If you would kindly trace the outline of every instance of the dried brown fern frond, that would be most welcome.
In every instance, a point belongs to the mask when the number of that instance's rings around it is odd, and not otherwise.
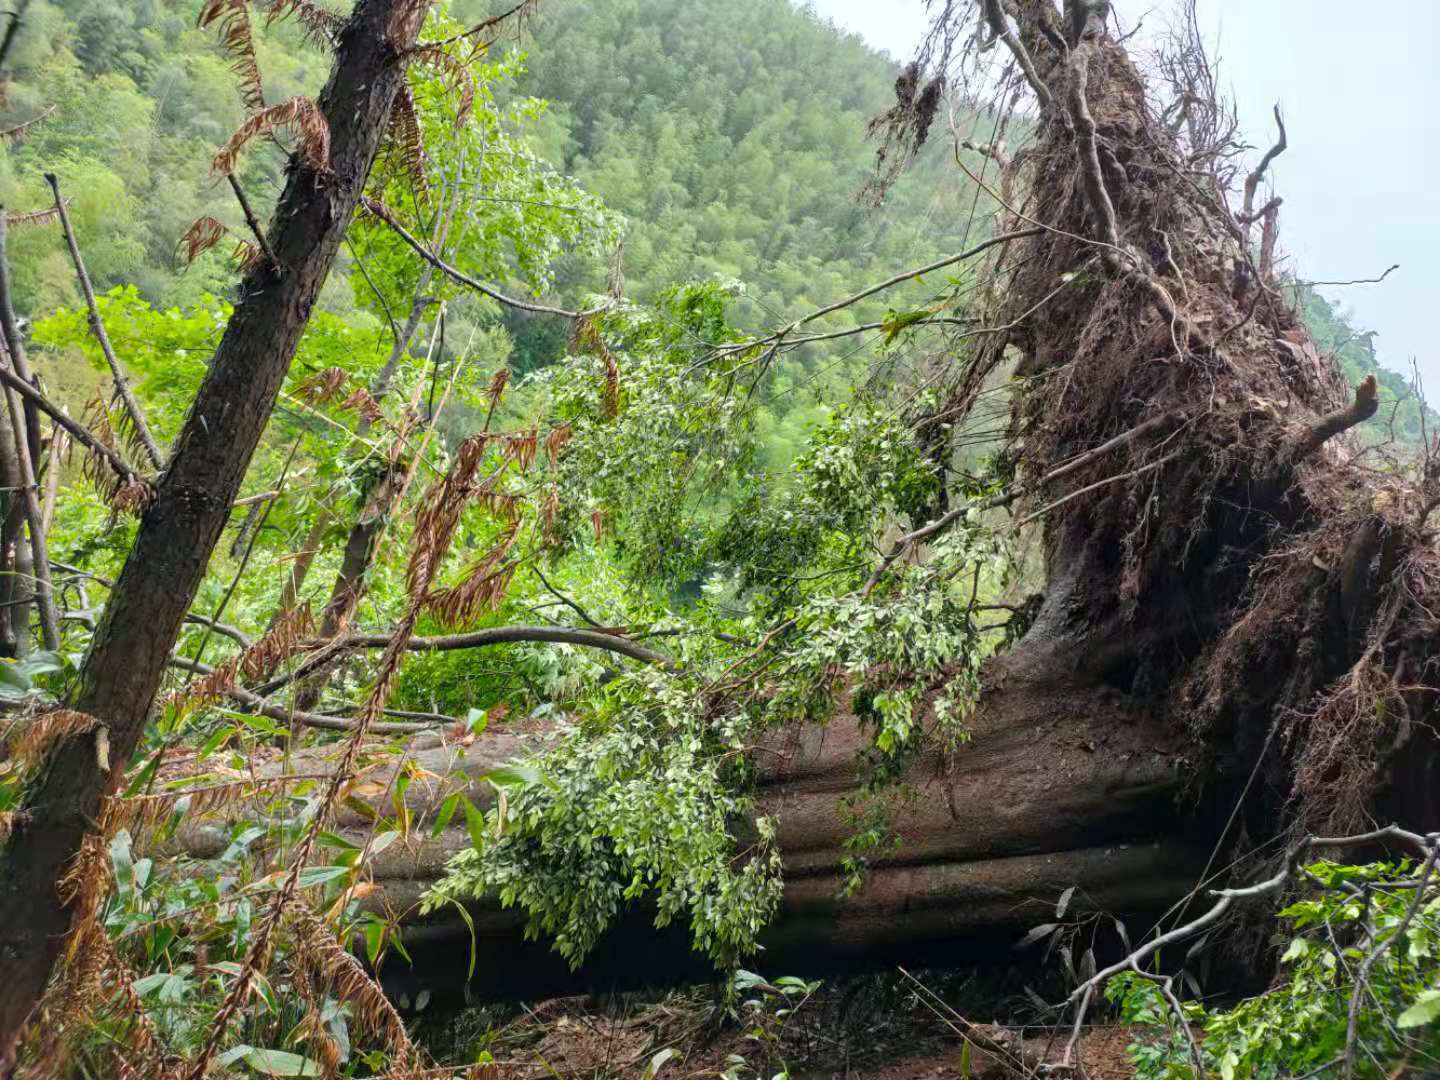
[[[328,1023],[323,1019],[319,1010],[314,1007],[307,1009],[305,1016],[295,1030],[294,1037],[295,1044],[308,1048],[308,1056],[319,1062],[323,1076],[340,1076],[343,1063],[341,1049],[330,1032]]]
[[[197,16],[197,24],[202,30],[218,24],[222,44],[231,59],[231,66],[237,77],[242,99],[248,111],[259,113],[265,109],[261,76],[256,58],[248,4],[247,0],[206,0]]]
[[[101,927],[99,935],[93,935],[89,946],[102,955],[105,974],[109,975],[112,985],[112,1008],[124,1023],[124,1048],[141,1059],[141,1076],[160,1077],[164,1075],[163,1067],[157,1059],[160,1043],[155,1026],[134,985],[134,975],[129,964],[117,951],[114,941]]]
[[[446,624],[455,625],[471,622],[480,615],[497,607],[504,598],[517,566],[515,562],[506,560],[519,535],[518,524],[512,523],[493,548],[466,569],[460,582],[451,587],[434,591],[427,599],[427,608]]]
[[[555,529],[559,517],[560,507],[560,499],[558,486],[553,483],[547,486],[545,497],[541,505],[540,514],[543,535],[547,543],[555,543],[558,538]]]
[[[457,450],[455,462],[447,475],[431,486],[418,513],[414,533],[414,547],[407,570],[408,591],[414,603],[423,604],[436,570],[448,550],[466,502],[472,494],[472,485],[490,437],[481,433],[463,441]]]
[[[23,228],[54,224],[60,222],[58,208],[51,207],[44,209],[26,212],[6,214],[6,224],[8,229]]]
[[[399,1066],[413,1069],[419,1066],[419,1053],[409,1038],[404,1023],[384,993],[356,959],[312,911],[299,902],[288,907],[286,914],[299,946],[292,954],[318,984],[326,986],[337,999],[347,1002],[352,1008],[354,1021],[360,1030],[382,1044]]]
[[[123,513],[138,517],[148,508],[154,496],[154,486],[134,472],[117,475],[114,461],[88,447],[82,461],[82,476],[100,492],[107,505],[117,514]],[[119,449],[120,436],[117,432],[117,421],[105,403],[97,396],[87,401],[82,413],[84,424],[97,443],[120,458]],[[125,441],[133,447],[138,441],[138,434],[134,431],[127,414],[118,421],[125,434]]]
[[[526,497],[521,494],[492,491],[478,491],[475,497],[477,501],[497,517],[503,518],[513,526],[519,521],[521,512],[527,501]]]
[[[13,144],[17,143],[27,135],[31,129],[45,121],[57,110],[58,106],[53,104],[31,119],[7,129],[0,130],[0,139],[7,140]]]
[[[155,495],[155,490],[151,483],[141,478],[132,476],[114,486],[107,500],[108,504],[113,510],[138,518],[147,510]]]
[[[321,7],[310,0],[266,0],[264,6],[267,27],[277,20],[282,20],[293,16],[302,26],[305,38],[313,44],[327,46],[332,44],[344,25],[344,16],[337,12]]]
[[[580,320],[574,334],[573,346],[577,351],[587,348],[600,358],[604,366],[603,383],[601,394],[602,413],[609,420],[618,415],[620,404],[620,372],[618,361],[605,343],[596,320],[592,317]]]
[[[498,405],[511,377],[510,369],[501,367],[492,377],[486,389],[486,396],[489,408],[492,412]]]
[[[82,410],[82,421],[91,434],[108,450],[118,452],[118,441],[112,416],[102,399],[97,395],[87,401]],[[87,451],[82,466],[82,474],[95,487],[102,490],[108,490],[111,484],[112,471],[110,462],[92,451]]]
[[[516,463],[522,472],[526,472],[536,457],[539,444],[538,429],[532,428],[527,431],[508,434],[501,437],[501,441],[506,457]]]
[[[348,381],[348,373],[342,367],[332,366],[315,373],[300,382],[295,391],[297,397],[309,404],[316,405],[335,400]]]
[[[55,977],[47,988],[20,1039],[29,1063],[16,1075],[24,1080],[43,1080],[64,1075],[72,1037],[93,1012],[100,997],[100,982],[105,958],[102,950],[93,946],[96,936],[105,934],[97,919],[91,918],[76,918],[68,939],[67,950]]]
[[[423,200],[428,197],[429,191],[426,154],[423,135],[413,95],[408,85],[402,85],[392,107],[387,132],[387,150],[399,171],[408,177],[417,199]],[[383,220],[393,221],[393,215]]]
[[[8,744],[10,758],[25,766],[33,766],[40,761],[51,746],[62,740],[93,731],[101,725],[96,718],[88,714],[63,708],[59,708],[33,714],[30,718],[13,721],[3,741]]]
[[[280,664],[299,652],[314,630],[314,622],[309,603],[291,610],[273,625],[262,638],[248,648],[219,665],[189,686],[169,694],[163,701],[163,706],[178,709],[197,708],[217,700],[234,687],[241,676],[253,682],[268,678]]]
[[[240,671],[248,680],[255,681],[268,678],[280,664],[297,653],[305,640],[313,634],[315,626],[311,607],[308,602],[289,612],[275,623],[269,631],[240,657]]]
[[[187,263],[192,262],[202,254],[216,246],[225,236],[228,230],[224,223],[210,215],[203,215],[192,222],[179,239],[177,247],[182,252]]]
[[[242,238],[236,238],[234,247],[231,254],[231,258],[241,272],[247,272],[255,268],[261,261],[263,253],[258,246]]]
[[[166,822],[183,809],[187,817],[192,819],[215,813],[294,785],[315,781],[314,775],[288,775],[256,779],[252,778],[159,794],[109,798],[104,804],[101,814],[102,831],[109,833],[122,827],[133,830],[156,827]]]
[[[557,466],[560,452],[573,436],[573,426],[568,422],[554,426],[547,436],[545,444],[549,466],[553,471]]]
[[[465,122],[471,115],[476,94],[476,85],[468,64],[448,52],[442,42],[416,46],[408,55],[412,60],[434,68],[451,78],[451,91],[458,91],[459,98],[455,123],[457,127]]]
[[[451,626],[472,624],[480,615],[498,608],[504,599],[518,564],[511,562],[492,570],[485,570],[489,565],[488,560],[483,560],[480,565],[467,572],[465,579],[454,587],[433,592],[427,606],[440,621]]]
[[[383,418],[383,412],[379,404],[369,392],[364,387],[355,387],[347,397],[339,403],[339,408],[348,411],[352,411],[365,418],[372,424],[379,423]]]
[[[110,863],[107,847],[109,835],[97,829],[87,834],[75,856],[71,859],[55,887],[61,902],[73,912],[73,924],[77,929],[66,944],[64,959],[68,964],[80,951],[79,928],[95,921],[101,903],[109,890],[111,880]]]
[[[212,171],[219,175],[231,173],[242,150],[257,136],[272,133],[283,128],[291,128],[295,134],[297,154],[304,165],[319,173],[327,170],[329,165],[330,128],[328,122],[312,98],[301,95],[275,105],[263,108],[249,116],[212,160]]]

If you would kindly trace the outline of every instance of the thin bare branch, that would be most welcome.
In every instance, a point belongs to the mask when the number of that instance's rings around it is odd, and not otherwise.
[[[604,305],[584,311],[576,311],[514,299],[466,274],[442,260],[401,225],[389,208],[376,200],[367,197],[364,201],[365,208],[369,213],[389,226],[407,245],[428,262],[458,284],[477,291],[503,305],[518,310],[541,314],[549,314],[571,319],[578,319],[604,311],[608,305]]]
[[[58,407],[51,402],[39,391],[19,377],[7,367],[0,365],[0,381],[49,416],[79,444],[100,457],[108,463],[122,482],[127,482],[136,478],[135,470],[114,451]]]
[[[1257,189],[1274,160],[1288,149],[1288,138],[1280,106],[1276,104],[1273,111],[1278,130],[1277,141],[1264,155],[1254,171],[1250,173],[1246,180],[1244,190],[1244,202],[1241,220],[1249,219],[1254,220],[1254,201]]]
[[[94,291],[60,190],[57,176],[53,173],[46,173],[45,178],[54,193],[55,204],[88,311],[89,327],[99,346],[110,369],[117,394],[121,400],[138,439],[155,469],[163,469],[163,458],[146,422],[141,406],[132,391],[127,377],[111,343],[100,315]]]
[[[282,270],[264,235],[263,228],[256,216],[242,188],[233,172],[227,172],[226,176],[240,206],[246,222],[257,242],[259,249],[270,265]]]

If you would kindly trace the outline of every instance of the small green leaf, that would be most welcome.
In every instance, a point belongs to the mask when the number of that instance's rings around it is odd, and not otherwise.
[[[0,662],[0,683],[12,688],[22,693],[27,693],[31,690],[33,685],[31,679],[19,664],[11,661]]]
[[[1055,917],[1058,919],[1063,919],[1076,890],[1076,886],[1070,886],[1061,895],[1057,903]]]
[[[342,865],[330,865],[307,867],[301,871],[298,881],[301,888],[307,888],[319,885],[336,879],[350,872],[350,868]]]
[[[456,791],[446,798],[439,809],[435,822],[432,828],[432,837],[439,837],[452,818],[458,808],[461,793]]]
[[[484,773],[481,778],[488,781],[498,788],[514,787],[525,787],[545,782],[542,774],[532,767],[523,765],[507,765],[497,767]]]
[[[246,1047],[247,1052],[239,1057],[249,1066],[261,1074],[273,1077],[319,1077],[322,1072],[321,1065],[309,1059],[286,1051],[253,1047]]]
[[[484,850],[486,843],[486,833],[484,816],[467,797],[462,795],[461,799],[466,817],[467,826],[472,842],[473,848],[477,851]]]
[[[1396,1022],[1399,1029],[1409,1029],[1428,1025],[1440,1020],[1440,990],[1430,990],[1422,993],[1417,1000],[1398,1017]]]
[[[666,1063],[676,1056],[677,1051],[672,1047],[666,1047],[653,1055],[647,1065],[643,1073],[644,1080],[652,1080]]]

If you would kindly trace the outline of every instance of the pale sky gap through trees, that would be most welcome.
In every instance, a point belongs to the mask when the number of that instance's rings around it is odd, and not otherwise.
[[[1383,284],[1320,290],[1352,313],[1357,328],[1376,331],[1376,349],[1383,365],[1408,375],[1411,357],[1418,362],[1432,407],[1440,407],[1440,337],[1431,321],[1440,316],[1440,118],[1440,66],[1434,62],[1434,43],[1440,39],[1440,0],[1375,0],[1358,6],[1350,0],[1197,0],[1201,23],[1212,46],[1218,41],[1222,83],[1232,90],[1248,140],[1261,152],[1273,142],[1272,104],[1282,104],[1291,146],[1271,173],[1276,192],[1286,200],[1281,215],[1281,242],[1299,276],[1309,280],[1344,280],[1373,277],[1395,262],[1401,265]],[[812,0],[813,10],[900,60],[909,59],[928,24],[925,0]],[[1176,0],[1117,0],[1115,6],[1126,29],[1144,20],[1137,40],[1168,25]]]

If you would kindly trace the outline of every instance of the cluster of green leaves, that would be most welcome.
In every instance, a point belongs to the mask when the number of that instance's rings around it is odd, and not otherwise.
[[[1388,941],[1388,947],[1370,970],[1363,989],[1356,1034],[1356,1063],[1359,1076],[1386,1077],[1402,1066],[1425,1074],[1440,1061],[1440,887],[1431,877],[1412,919],[1406,920],[1416,896],[1414,864],[1345,865],[1319,861],[1307,869],[1321,891],[1279,912],[1290,941],[1281,958],[1282,976],[1271,990],[1227,1008],[1185,1002],[1185,1019],[1198,1038],[1205,1069],[1227,1080],[1278,1080],[1282,1077],[1314,1075],[1338,1064],[1345,1057],[1350,1005],[1363,962],[1375,947]],[[1127,973],[1111,980],[1105,993],[1119,1007],[1122,1020],[1147,1032],[1129,1048],[1141,1080],[1177,1080],[1195,1075],[1190,1045],[1156,984]]]
[[[456,899],[491,894],[528,912],[530,932],[553,938],[556,950],[577,966],[627,904],[644,898],[656,904],[656,925],[664,926],[681,914],[688,918],[696,948],[726,967],[754,951],[757,935],[773,914],[780,897],[779,856],[773,845],[773,824],[763,817],[754,819],[753,838],[738,860],[731,825],[754,817],[741,731],[732,718],[708,716],[695,710],[697,687],[691,679],[650,671],[617,679],[607,688],[602,706],[577,726],[562,726],[553,745],[502,790],[476,846],[456,856],[423,904],[430,910]]]
[[[660,926],[685,916],[697,948],[726,968],[750,954],[779,899],[779,863],[770,822],[754,818],[754,750],[770,733],[788,725],[823,722],[846,703],[874,727],[875,791],[898,782],[905,763],[930,746],[958,747],[979,691],[978,670],[989,644],[973,619],[978,578],[999,581],[1008,569],[1007,548],[975,510],[935,541],[922,565],[903,565],[868,589],[887,522],[917,520],[935,499],[938,481],[909,430],[890,411],[867,407],[844,411],[812,435],[811,444],[783,474],[738,483],[732,474],[749,436],[745,378],[758,379],[763,347],[714,352],[735,337],[724,322],[727,286],[697,284],[670,291],[653,309],[619,308],[600,320],[606,343],[534,379],[574,431],[560,467],[567,506],[602,506],[625,577],[669,599],[658,614],[641,600],[606,605],[604,616],[651,617],[678,645],[671,670],[649,669],[594,683],[573,700],[580,719],[561,725],[549,744],[504,785],[485,822],[425,901],[428,909],[488,893],[527,912],[531,933],[547,935],[573,964],[583,959],[627,904],[643,899],[655,905]],[[624,392],[614,395],[613,368],[620,372]]]

